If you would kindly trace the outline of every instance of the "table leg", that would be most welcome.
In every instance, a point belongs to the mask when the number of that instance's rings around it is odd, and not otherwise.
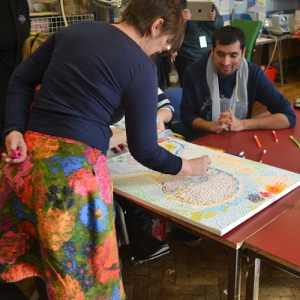
[[[228,280],[228,299],[231,300],[239,300],[240,298],[241,275],[242,257],[242,248],[238,249],[234,249],[230,248],[229,251],[229,259]]]
[[[282,46],[281,41],[278,41],[278,51],[279,65],[280,75],[281,85],[283,88],[283,71],[282,56]]]
[[[248,250],[249,263],[248,264],[248,272],[246,280],[246,300],[256,300],[258,299],[259,289],[259,283],[260,271],[261,261],[258,257],[257,259],[254,253]]]

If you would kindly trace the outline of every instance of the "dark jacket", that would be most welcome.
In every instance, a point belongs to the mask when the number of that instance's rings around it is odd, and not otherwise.
[[[180,108],[182,123],[191,130],[193,121],[199,117],[208,121],[212,121],[212,101],[206,77],[206,70],[207,62],[210,54],[208,51],[201,59],[193,63],[186,69],[184,78],[183,79],[183,94]],[[273,114],[278,113],[282,113],[289,119],[291,129],[296,126],[296,117],[295,113],[291,107],[290,103],[276,88],[270,81],[262,70],[258,65],[252,63],[248,63],[249,72],[247,85],[248,97],[248,110],[247,119],[251,118],[253,106],[256,101],[267,107],[268,111]],[[225,97],[230,98],[235,87],[236,80],[235,79],[236,73],[234,73],[229,77],[227,78],[219,76],[219,88],[220,98]]]
[[[30,33],[30,22],[29,9],[27,0],[1,0],[1,2],[8,2],[9,4],[10,11],[0,10],[0,26],[4,26],[8,24],[2,24],[7,18],[11,17],[14,24],[14,28],[8,28],[11,34],[16,36],[17,44],[16,48],[14,49],[15,59],[13,67],[15,68],[22,60],[23,47],[25,40],[29,37]],[[1,44],[6,42],[2,40],[1,36]],[[0,50],[0,55],[2,54]]]
[[[0,27],[2,28],[0,37],[1,41],[0,52],[0,124],[0,134],[3,131],[5,115],[5,106],[8,83],[15,68],[20,64],[22,60],[23,47],[25,40],[30,36],[30,24],[29,9],[27,0],[1,0],[0,8]],[[12,49],[6,46],[6,45],[13,45]]]
[[[201,56],[211,48],[211,38],[214,31],[218,28],[223,26],[224,22],[222,17],[216,7],[216,17],[214,21],[187,21],[185,24],[185,35],[183,43],[178,51],[178,55],[187,59],[193,60],[195,61],[201,58]],[[207,47],[200,48],[199,36],[205,36],[207,43]],[[183,10],[186,6],[186,0],[181,0],[180,3]]]

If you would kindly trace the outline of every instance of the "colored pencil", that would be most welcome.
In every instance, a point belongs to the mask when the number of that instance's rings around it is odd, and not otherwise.
[[[277,132],[273,131],[273,134],[276,142],[278,142],[278,138],[276,133]]]
[[[259,141],[257,136],[255,134],[254,137],[256,141],[259,148],[261,148],[261,145]]]
[[[245,158],[244,153],[244,151],[243,151],[239,153],[239,157],[244,158]]]
[[[185,137],[177,133],[172,133],[174,137],[175,136],[178,137],[182,139],[185,139]]]
[[[290,136],[290,137],[295,144],[299,147],[300,147],[300,145],[298,141],[292,136]]]
[[[260,163],[262,163],[266,153],[266,150],[264,150],[262,156],[260,160]]]
[[[244,152],[239,153],[241,154],[235,154],[227,152],[223,152],[227,154],[228,154],[239,157],[244,158],[243,154]]]

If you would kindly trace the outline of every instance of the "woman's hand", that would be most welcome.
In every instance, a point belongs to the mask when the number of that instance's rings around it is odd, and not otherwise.
[[[112,131],[113,134],[111,138],[110,139],[109,145],[109,149],[113,149],[116,153],[121,153],[126,150],[128,150],[127,139],[125,130],[120,130],[116,128],[112,127],[110,127]]]
[[[17,131],[11,131],[7,136],[5,140],[6,147],[7,153],[2,153],[2,157],[6,163],[18,163],[22,162],[26,159],[27,155],[27,147],[24,139],[23,134]],[[16,150],[21,152],[21,157],[19,158],[11,158],[11,153],[14,149],[15,152]]]
[[[121,152],[126,151],[128,150],[128,146],[127,142],[123,142],[118,145],[112,148],[116,153],[123,153]]]
[[[188,160],[184,159],[182,159],[182,167],[180,171],[177,175],[190,176],[200,176],[204,175],[207,171],[209,166],[212,162],[208,155],[204,155],[200,157]]]
[[[177,50],[175,53],[174,51],[171,55],[171,61],[173,61],[174,62],[176,58],[177,54],[178,56]]]

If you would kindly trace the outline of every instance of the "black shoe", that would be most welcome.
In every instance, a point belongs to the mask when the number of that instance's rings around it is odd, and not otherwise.
[[[179,228],[176,228],[176,235],[179,240],[184,244],[187,246],[191,247],[198,246],[200,243],[202,239],[197,236],[194,235]]]
[[[201,243],[202,239],[203,238],[201,238],[194,236],[194,239],[190,241],[183,241],[183,243],[187,246],[191,247],[195,247],[199,245]]]
[[[28,298],[22,291],[18,286],[13,283],[0,283],[0,299],[3,300],[9,300],[13,299],[24,300],[28,300]]]
[[[137,260],[146,260],[155,258],[161,256],[170,252],[169,245],[162,242],[156,238],[151,235],[147,235],[147,236],[138,242],[132,244],[132,251],[135,255]]]

